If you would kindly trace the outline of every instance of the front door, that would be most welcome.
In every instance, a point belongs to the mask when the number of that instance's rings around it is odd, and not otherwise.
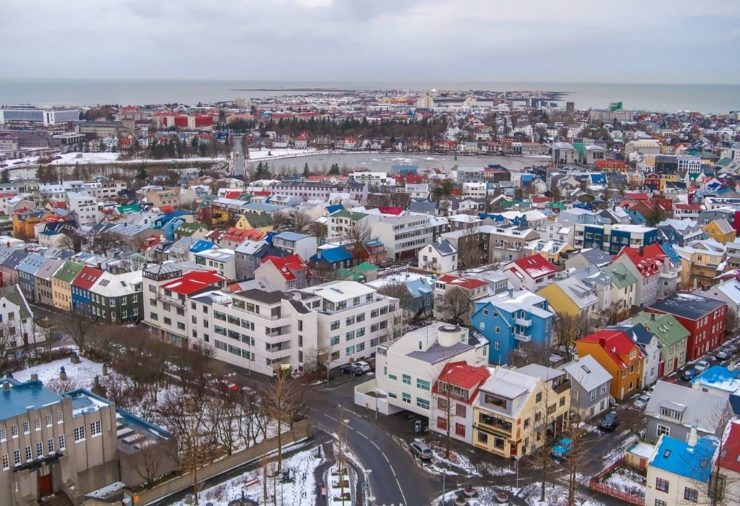
[[[37,472],[38,476],[38,497],[41,498],[53,494],[52,477],[52,473],[51,466],[47,465],[43,465]]]

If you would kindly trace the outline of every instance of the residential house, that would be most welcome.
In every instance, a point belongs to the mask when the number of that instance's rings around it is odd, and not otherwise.
[[[207,269],[214,271],[228,280],[233,281],[237,279],[236,272],[236,267],[235,254],[234,250],[227,248],[213,248],[191,253],[195,264],[202,266]]]
[[[262,258],[267,255],[270,248],[269,244],[263,240],[258,241],[248,240],[237,246],[234,251],[235,255],[235,275],[237,280],[248,280],[253,279],[255,270],[260,266]]]
[[[432,394],[431,413],[429,424],[431,430],[445,436],[449,433],[450,437],[468,444],[473,444],[473,406],[477,398],[480,388],[490,376],[489,368],[483,365],[479,366],[470,365],[463,361],[447,362],[434,383]]]
[[[612,381],[610,387],[610,394],[615,400],[620,401],[624,399],[641,388],[641,380],[643,376],[644,356],[639,347],[623,332],[616,330],[602,330],[583,337],[576,342],[576,351],[580,357],[590,355],[612,375]]]
[[[676,246],[674,248],[680,258],[680,287],[685,290],[692,290],[698,287],[707,289],[716,284],[716,278],[723,270],[725,255],[725,247],[712,239],[701,241],[696,241],[684,247]]]
[[[0,274],[3,286],[13,285],[19,283],[19,274],[17,268],[20,263],[27,257],[28,253],[25,249],[11,249],[7,255],[3,255],[4,258],[0,257]]]
[[[35,283],[36,287],[35,292],[36,297],[34,302],[51,307],[54,307],[53,298],[53,294],[52,279],[57,270],[64,264],[64,261],[56,258],[48,258],[39,268],[35,275]]]
[[[718,455],[718,461],[716,467],[720,478],[717,486],[721,499],[736,504],[740,502],[740,419],[736,418],[729,423],[728,430],[723,439],[721,448]]]
[[[72,283],[82,270],[84,265],[71,261],[67,261],[52,275],[52,299],[54,307],[66,312],[71,312],[73,307],[72,290]]]
[[[640,324],[646,328],[659,339],[661,344],[660,351],[661,357],[658,372],[658,378],[667,376],[685,365],[689,331],[685,328],[670,314],[659,314],[643,311],[630,318],[629,323]]]
[[[590,266],[595,266],[602,268],[610,264],[613,261],[612,256],[598,248],[586,248],[568,256],[568,258],[565,262],[565,269],[574,269],[586,268]]]
[[[299,255],[294,254],[285,257],[267,256],[262,259],[260,265],[254,272],[255,278],[266,280],[279,290],[301,289],[308,286],[309,270],[307,265]]]
[[[134,271],[118,274],[114,274],[104,271],[90,289],[92,304],[92,313],[94,318],[116,324],[131,321],[137,321],[143,317],[142,271]]]
[[[18,284],[0,287],[0,353],[16,347],[34,344],[37,340],[34,324],[33,312]]]
[[[320,270],[329,271],[333,271],[351,266],[353,262],[353,254],[343,246],[329,245],[323,245],[318,248],[317,253],[310,258],[311,266]]]
[[[317,251],[317,242],[316,237],[309,235],[289,231],[278,233],[272,237],[272,243],[274,247],[282,249],[291,254],[298,254],[304,261],[308,261]]]
[[[45,256],[35,253],[30,253],[17,265],[16,269],[18,272],[18,284],[26,296],[28,300],[35,301],[36,299],[36,284],[35,277],[38,270],[46,260]]]
[[[626,224],[603,225],[597,224],[575,224],[575,230],[574,247],[579,248],[598,248],[615,256],[625,247],[637,248],[645,247],[658,241],[657,228],[640,225]]]
[[[602,272],[611,278],[610,310],[610,318],[611,322],[619,321],[627,317],[635,304],[637,289],[637,280],[627,267],[621,264],[615,264],[602,267]]]
[[[703,238],[704,233],[697,221],[689,219],[667,219],[657,224],[658,229],[662,239],[673,244],[680,246],[684,246],[695,240],[699,240]]]
[[[720,346],[723,342],[728,310],[727,305],[723,302],[698,295],[683,293],[679,293],[671,297],[660,301],[647,308],[649,312],[672,314],[681,325],[689,331],[686,354],[686,361],[692,361],[697,359]]]
[[[546,258],[539,254],[535,254],[527,257],[520,258],[511,262],[504,266],[504,272],[507,276],[511,284],[517,289],[524,289],[534,292],[547,285],[553,281],[558,270],[556,266],[549,262]]]
[[[72,303],[72,311],[90,320],[93,316],[93,311],[92,298],[90,290],[95,283],[102,275],[103,271],[94,267],[88,266],[84,266],[71,283]]]
[[[571,408],[573,412],[577,413],[581,420],[586,420],[604,413],[610,406],[610,387],[613,376],[590,355],[586,355],[582,357],[576,357],[573,361],[561,366],[561,370],[567,373],[571,383]]]
[[[643,374],[641,381],[642,388],[646,388],[654,384],[661,376],[662,352],[661,354],[662,343],[655,334],[646,327],[641,324],[623,323],[612,328],[624,332],[640,349],[644,357]]]
[[[551,346],[551,337],[554,314],[549,310],[547,300],[526,290],[511,290],[475,301],[475,308],[471,318],[471,325],[487,338],[489,345],[489,363],[502,365],[510,362],[512,353],[526,353],[527,346],[546,347]]]
[[[661,436],[668,436],[686,441],[692,428],[696,430],[700,436],[718,436],[724,428],[723,419],[728,419],[730,411],[729,402],[727,396],[721,396],[666,381],[660,380],[656,384],[650,399],[645,409],[646,423],[645,439],[650,442],[657,442]]]
[[[488,284],[484,279],[468,277],[460,277],[450,274],[441,275],[435,282],[434,301],[434,318],[441,320],[459,320],[465,324],[469,324],[475,301],[489,295]]]
[[[561,317],[568,317],[578,321],[580,327],[587,328],[601,322],[601,316],[599,312],[599,299],[594,288],[586,284],[576,277],[568,277],[563,279],[558,279],[549,285],[538,290],[537,295],[547,299],[549,306]]]
[[[706,291],[698,293],[709,298],[723,302],[727,305],[728,311],[727,330],[735,331],[740,324],[740,311],[740,280],[735,277],[726,280],[719,284],[713,286]]]
[[[673,264],[668,256],[658,243],[638,248],[624,247],[615,260],[614,265],[622,265],[637,279],[635,304],[641,306],[648,306],[660,298],[666,297],[676,292],[679,282],[679,271]]]
[[[480,227],[480,232],[488,236],[488,261],[511,261],[525,256],[524,249],[527,243],[539,238],[539,233],[525,225],[518,226],[516,225],[484,225]]]
[[[448,240],[440,238],[421,249],[418,254],[418,268],[427,271],[437,274],[444,274],[458,270],[458,254],[457,250]]]
[[[365,213],[341,209],[330,214],[327,218],[327,234],[326,238],[328,242],[340,240],[345,240],[353,236],[360,235],[367,228],[366,221],[367,214]]]
[[[377,348],[375,378],[357,386],[355,390],[356,403],[372,409],[374,405],[368,403],[363,394],[373,391],[385,393],[385,397],[378,405],[377,410],[384,414],[391,414],[403,410],[407,410],[432,420],[432,389],[436,382],[440,380],[440,374],[448,364],[462,362],[475,366],[485,366],[488,354],[488,343],[482,336],[466,328],[440,322],[436,322],[430,325],[414,330],[386,343],[379,344]]]
[[[704,232],[711,238],[723,244],[734,241],[737,233],[730,223],[725,219],[720,218],[713,220],[704,226]]]
[[[708,437],[697,438],[697,431],[693,430],[688,438],[684,439],[665,435],[659,439],[648,463],[645,500],[645,505],[673,505],[712,504],[713,500],[709,495],[710,485],[718,443],[716,439]]]

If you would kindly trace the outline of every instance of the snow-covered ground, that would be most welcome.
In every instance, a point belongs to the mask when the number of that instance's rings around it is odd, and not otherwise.
[[[272,503],[273,492],[276,492],[276,505],[281,506],[300,506],[314,504],[317,490],[317,485],[314,475],[315,469],[323,463],[325,459],[316,457],[316,448],[312,447],[283,460],[283,470],[290,470],[293,482],[281,483],[279,475],[272,479],[271,471],[268,470],[267,485],[269,499],[265,501],[264,492],[263,472],[261,467],[243,474],[216,486],[200,491],[198,504],[202,506],[211,503],[215,506],[227,506],[230,500],[242,498],[242,490],[245,497],[253,500],[260,504],[267,504]],[[174,504],[174,506],[190,506],[184,500]]]
[[[540,501],[542,482],[537,482],[529,485],[520,490],[517,495],[525,500],[530,506],[564,506],[568,504],[568,492],[567,488],[558,484],[549,483],[546,488],[545,501]],[[593,499],[577,493],[575,502],[579,506],[601,506],[604,504]]]
[[[325,154],[329,154],[330,150],[317,150],[313,148],[300,149],[286,148],[281,148],[277,149],[250,149],[248,162],[275,159],[280,159]]]
[[[436,474],[461,475],[469,477],[474,476],[481,476],[481,474],[467,457],[461,453],[451,450],[449,460],[445,455],[445,449],[435,445],[431,445],[433,456],[432,462],[426,466],[427,470]],[[422,441],[420,438],[416,441]]]
[[[72,388],[91,388],[94,384],[94,380],[97,375],[102,377],[103,371],[103,365],[92,361],[80,356],[80,363],[76,364],[72,363],[71,359],[67,358],[57,360],[44,364],[39,365],[13,373],[13,377],[17,380],[22,382],[30,380],[33,373],[38,374],[38,379],[48,386],[59,382],[60,369],[64,366],[67,377],[67,384],[72,386]]]
[[[605,485],[624,493],[645,497],[646,492],[646,476],[641,474],[627,466],[620,466],[605,479],[601,482]]]

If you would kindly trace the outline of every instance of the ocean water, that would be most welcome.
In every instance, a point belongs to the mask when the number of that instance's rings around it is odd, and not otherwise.
[[[212,102],[242,98],[254,98],[276,95],[298,94],[297,89],[381,90],[386,89],[409,90],[432,90],[557,91],[566,93],[565,100],[574,101],[577,108],[606,108],[610,102],[622,101],[626,109],[672,112],[686,110],[708,113],[723,113],[740,110],[740,84],[636,84],[517,82],[358,82],[215,81],[92,79],[57,80],[47,79],[0,79],[0,105],[19,104],[79,106],[101,104],[155,104],[176,102],[194,105],[200,102]]]

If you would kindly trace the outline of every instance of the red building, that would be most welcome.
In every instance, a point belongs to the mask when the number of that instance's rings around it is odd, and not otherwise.
[[[687,341],[686,362],[694,360],[715,349],[723,343],[728,306],[723,302],[698,295],[686,293],[679,293],[655,303],[647,311],[658,313],[665,313],[673,315],[690,333]]]

